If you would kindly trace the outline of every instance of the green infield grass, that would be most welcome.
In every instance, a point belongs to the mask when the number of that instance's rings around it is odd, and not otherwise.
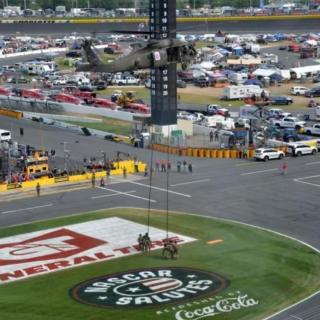
[[[200,319],[231,320],[260,320],[304,298],[320,289],[320,255],[308,246],[279,235],[252,227],[222,220],[177,213],[169,213],[169,227],[170,231],[195,238],[198,240],[180,246],[178,258],[173,260],[163,258],[160,250],[92,264],[64,270],[45,275],[40,275],[26,280],[22,280],[0,285],[0,319],[11,320],[133,320],[196,319],[195,309],[207,310],[219,300],[240,294],[247,295],[257,303],[249,307],[242,307],[235,304],[230,312],[222,312]],[[176,304],[152,307],[123,309],[115,308],[101,308],[79,303],[69,296],[70,289],[82,282],[99,276],[141,268],[157,268],[186,267],[217,273],[229,280],[229,286],[218,294],[195,298]],[[117,208],[23,225],[0,229],[0,238],[14,235],[109,217],[119,217],[143,224],[147,224],[147,213],[145,209],[127,209]],[[152,210],[150,220],[152,226],[166,230],[166,213]],[[178,310],[186,310],[185,316],[176,318]],[[206,242],[219,239],[224,241],[217,244],[210,244]]]
[[[69,123],[80,126],[89,128],[103,131],[120,135],[128,136],[131,134],[132,130],[132,125],[130,122],[122,120],[118,120],[106,117],[102,117],[102,122],[93,122],[69,121],[65,121]]]

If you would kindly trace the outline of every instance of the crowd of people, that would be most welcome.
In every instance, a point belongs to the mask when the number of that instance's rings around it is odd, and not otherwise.
[[[185,159],[183,160],[178,160],[176,163],[176,169],[178,173],[182,173],[180,172],[187,173],[187,172],[192,173],[193,171],[193,167],[191,162],[189,161],[188,163]],[[165,172],[165,173],[171,170],[172,169],[172,165],[170,161],[171,160],[156,160],[155,163],[155,171],[158,172]]]

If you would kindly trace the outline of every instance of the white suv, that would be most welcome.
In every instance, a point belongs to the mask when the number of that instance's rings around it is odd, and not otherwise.
[[[283,151],[280,151],[276,149],[272,148],[260,148],[255,150],[255,154],[254,159],[258,161],[258,160],[262,160],[267,161],[273,159],[280,159],[284,158],[285,155]]]
[[[311,154],[313,155],[317,153],[317,149],[316,147],[312,147],[308,145],[302,144],[299,145],[295,144],[289,144],[288,147],[288,152],[295,156],[299,156]]]
[[[290,90],[290,93],[293,95],[304,95],[305,93],[306,92],[310,90],[311,89],[305,88],[307,87],[303,87],[295,86],[296,87],[292,87]]]

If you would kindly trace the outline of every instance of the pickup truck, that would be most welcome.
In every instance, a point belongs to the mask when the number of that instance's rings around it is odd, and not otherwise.
[[[301,121],[294,117],[285,117],[283,118],[278,120],[274,120],[273,119],[272,124],[278,127],[287,128],[294,128],[298,130],[299,129],[304,127],[305,123],[304,121]]]
[[[306,133],[308,135],[320,135],[320,124],[314,124],[314,125],[306,127],[304,127],[304,133]]]
[[[273,105],[288,105],[293,103],[293,99],[291,97],[281,96],[272,96],[270,97],[269,98],[269,102]]]
[[[118,86],[125,85],[137,85],[139,84],[139,80],[136,78],[132,76],[126,76],[124,77],[114,77],[112,80],[112,84],[115,85],[120,85]]]

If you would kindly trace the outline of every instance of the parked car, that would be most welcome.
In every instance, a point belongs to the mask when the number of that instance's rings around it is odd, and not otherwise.
[[[304,87],[294,86],[296,87],[292,87],[290,90],[290,93],[293,95],[303,95],[309,90],[311,89]]]
[[[304,133],[308,135],[320,135],[320,124],[315,124],[311,126],[306,126],[304,129]]]
[[[256,148],[254,159],[258,161],[259,160],[267,161],[273,159],[280,159],[284,158],[285,155],[284,152],[273,148],[258,148],[257,150]]]
[[[108,47],[104,48],[104,53],[109,54],[114,54],[115,53],[115,49],[111,47]]]
[[[272,105],[288,105],[293,103],[293,99],[291,97],[281,96],[272,96],[268,98],[270,99],[269,100]]]
[[[202,87],[200,88],[207,87],[210,85],[210,81],[209,81],[208,77],[204,76],[199,76],[198,78],[194,79],[194,85],[197,86]]]
[[[190,120],[194,120],[195,116],[193,114],[186,111],[179,111],[177,114],[177,118],[180,119]]]
[[[306,144],[289,144],[288,147],[288,153],[290,153],[294,156],[300,157],[299,156],[312,154],[313,155],[317,153],[317,149],[316,147],[312,147]]]
[[[96,90],[105,90],[107,87],[107,83],[104,81],[96,81],[98,82],[94,82],[93,84],[96,88]]]
[[[81,51],[70,51],[65,54],[67,56],[65,57],[74,58],[78,58],[82,56],[82,55]]]
[[[317,77],[313,78],[312,82],[313,80],[313,83],[319,83],[320,81],[320,76],[318,75]]]
[[[180,79],[177,79],[177,88],[186,88],[187,86],[186,82]]]
[[[312,88],[311,90],[306,91],[304,95],[307,97],[313,98],[311,97],[320,97],[320,87],[314,87],[316,88]]]
[[[305,121],[301,121],[298,119],[294,117],[284,117],[284,118],[277,120],[273,120],[272,123],[274,125],[277,127],[286,128],[294,128],[297,130],[298,130],[304,127],[305,123]]]
[[[207,105],[207,114],[210,115],[217,115],[228,116],[229,114],[229,110],[225,108],[220,107],[219,105],[214,104],[211,104]]]

